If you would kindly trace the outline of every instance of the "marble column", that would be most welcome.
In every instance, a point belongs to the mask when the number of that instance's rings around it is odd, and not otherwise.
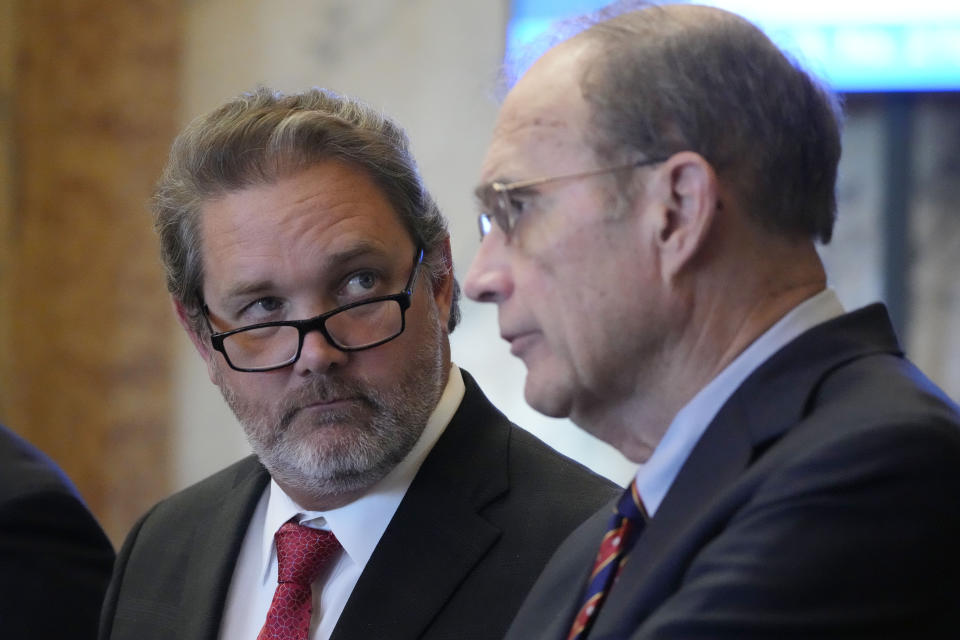
[[[0,165],[2,261],[2,419],[50,454],[72,478],[115,542],[119,542],[137,515],[170,490],[171,343],[174,332],[146,202],[177,124],[181,3],[150,0],[128,3],[93,0],[50,2],[6,0],[2,3],[3,79],[0,96],[4,163]]]

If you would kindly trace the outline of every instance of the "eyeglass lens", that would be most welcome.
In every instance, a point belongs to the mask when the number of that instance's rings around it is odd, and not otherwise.
[[[326,318],[325,323],[326,332],[335,346],[348,349],[358,349],[394,338],[403,331],[403,313],[400,303],[395,300],[382,300],[363,304],[340,311]],[[300,329],[294,326],[283,325],[246,329],[224,337],[223,346],[232,366],[252,369],[276,367],[293,361],[300,347]],[[304,327],[303,332],[319,329],[319,325]]]

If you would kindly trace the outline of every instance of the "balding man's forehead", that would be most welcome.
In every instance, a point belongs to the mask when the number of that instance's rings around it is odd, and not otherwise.
[[[494,129],[494,136],[514,136],[523,133],[529,129],[538,129],[553,130],[569,128],[570,124],[567,120],[548,116],[535,115],[531,117],[520,112],[498,120]]]

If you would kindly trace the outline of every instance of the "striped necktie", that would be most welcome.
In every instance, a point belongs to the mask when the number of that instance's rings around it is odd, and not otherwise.
[[[584,640],[619,572],[626,560],[630,550],[643,529],[648,517],[636,487],[636,479],[634,479],[619,500],[604,536],[577,613],[566,640]]]

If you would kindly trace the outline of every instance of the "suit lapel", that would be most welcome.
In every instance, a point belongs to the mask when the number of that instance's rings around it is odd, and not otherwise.
[[[342,640],[359,637],[379,639],[420,637],[460,584],[500,536],[500,531],[478,513],[481,509],[508,489],[508,481],[505,470],[509,432],[505,419],[489,404],[467,373],[463,372],[466,392],[460,407],[424,462],[364,570],[334,630],[331,640]]]
[[[581,597],[615,504],[614,499],[579,526],[556,551],[537,580],[523,604],[507,634],[507,640],[527,640],[531,638],[562,640],[566,637],[571,627],[573,618],[579,607]]]
[[[638,541],[617,583],[603,607],[591,633],[592,637],[623,637],[626,629],[635,629],[675,588],[682,571],[710,533],[699,529],[710,526],[707,516],[724,493],[769,446],[800,421],[807,412],[822,381],[835,369],[852,360],[876,353],[901,353],[883,306],[873,305],[815,327],[788,344],[750,375],[718,412],[682,467],[655,515]]]
[[[217,640],[227,594],[239,552],[249,523],[258,502],[269,480],[266,470],[252,456],[237,471],[232,490],[226,493],[223,504],[209,512],[207,517],[196,523],[188,564],[184,569],[186,576],[183,595],[184,608],[183,623],[178,639]]]
[[[743,424],[743,414],[739,403],[728,403],[712,423],[688,458],[655,515],[640,537],[595,623],[591,637],[617,637],[617,629],[633,628],[661,603],[663,596],[672,589],[666,584],[676,576],[675,559],[696,552],[678,545],[698,539],[684,534],[686,529],[699,521],[717,497],[741,475],[751,460],[753,444]]]

